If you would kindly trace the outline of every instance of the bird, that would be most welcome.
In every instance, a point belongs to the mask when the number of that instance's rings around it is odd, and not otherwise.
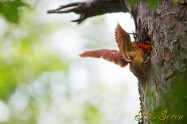
[[[137,77],[140,83],[144,87],[145,87],[146,77],[146,73],[143,69],[142,66],[147,62],[145,61],[144,60],[144,52],[152,50],[149,44],[146,44],[140,43],[136,41],[131,42],[130,35],[123,29],[119,23],[118,23],[116,28],[115,31],[115,39],[118,46],[119,50],[111,50],[107,49],[93,50],[86,51],[80,54],[80,57],[87,57],[98,58],[102,58],[105,60],[112,62],[121,67],[124,67],[128,65],[129,63],[129,68],[132,73]]]

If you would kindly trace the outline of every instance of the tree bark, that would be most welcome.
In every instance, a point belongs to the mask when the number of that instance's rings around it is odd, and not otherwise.
[[[124,5],[128,3],[127,2],[126,0],[122,1],[124,0],[88,0],[84,2],[76,2],[65,5],[60,6],[59,8],[52,10],[50,10],[46,13],[68,13],[73,12],[80,15],[79,19],[73,20],[71,21],[73,22],[77,22],[78,24],[82,22],[86,19],[90,17],[91,17],[104,14],[106,13],[117,12],[128,12],[129,7],[130,6]]]
[[[146,112],[150,112],[151,118],[147,119],[148,118],[142,116],[142,120],[140,123],[146,124],[150,123],[151,124],[155,122],[159,123],[178,124],[187,124],[187,86],[187,82],[186,78],[187,74],[187,4],[185,0],[180,0],[179,4],[174,4],[169,0],[159,0],[156,10],[151,10],[147,3],[137,3],[133,5],[131,13],[134,19],[136,26],[137,40],[143,43],[147,41],[151,41],[152,45],[151,60],[148,64],[146,68],[147,81],[146,82],[146,87],[144,90],[140,85],[139,88],[142,113],[143,115]],[[88,6],[87,10],[88,9],[92,10],[88,15],[85,9],[77,14],[87,15],[81,22],[87,18],[100,14],[103,14],[109,12],[126,12],[130,11],[127,4],[123,4],[125,0],[118,0],[115,2],[112,0],[101,0],[99,5],[105,5],[99,8],[94,6]],[[110,2],[111,5],[106,10],[105,2]],[[98,0],[94,0],[90,2],[96,4],[93,2],[98,2]],[[117,7],[117,5],[121,7]],[[153,115],[155,118],[154,120]],[[100,11],[97,10],[100,9]]]
[[[152,11],[146,4],[139,3],[134,6],[134,10],[137,14],[135,20],[137,24],[136,30],[138,35],[138,39],[141,41],[145,41],[150,39],[153,43],[150,66],[147,69],[147,87],[145,91],[140,87],[140,91],[142,106],[144,111],[150,111],[151,115],[167,110],[167,114],[179,114],[183,115],[183,119],[180,123],[187,123],[187,106],[186,108],[187,102],[187,93],[186,91],[187,87],[187,83],[185,77],[187,74],[187,4],[182,4],[174,5],[171,1],[167,0],[160,0],[157,6],[156,10]],[[168,121],[164,121],[167,123],[178,123],[180,122],[172,122],[173,119],[169,118]],[[144,123],[148,123],[148,121],[144,121]]]

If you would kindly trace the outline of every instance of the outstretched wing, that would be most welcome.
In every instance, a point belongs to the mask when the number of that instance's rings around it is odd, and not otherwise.
[[[122,56],[125,57],[123,58],[127,60],[126,61],[130,62],[132,59],[130,55],[128,54],[134,49],[131,43],[130,36],[120,25],[119,22],[115,30],[115,38],[118,45],[118,47]]]
[[[83,53],[79,55],[82,57],[89,57],[98,58],[102,58],[106,60],[114,63],[120,66],[121,67],[123,67],[127,65],[128,63],[129,62],[125,61],[119,51],[115,50],[112,50],[102,49],[100,50],[86,51]]]

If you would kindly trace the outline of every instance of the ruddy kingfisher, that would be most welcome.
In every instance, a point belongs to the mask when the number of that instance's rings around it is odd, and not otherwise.
[[[137,77],[141,85],[142,84],[144,87],[146,79],[146,75],[143,69],[142,70],[142,65],[147,63],[148,62],[144,61],[144,52],[148,52],[151,51],[151,47],[150,44],[144,44],[137,42],[131,42],[130,37],[130,35],[121,27],[119,23],[118,23],[116,28],[115,31],[115,39],[117,43],[119,50],[120,51],[116,50],[103,49],[97,50],[86,51],[83,53],[79,55],[82,57],[89,57],[98,58],[102,58],[106,60],[114,63],[120,66],[120,67],[124,67],[128,65],[129,64],[130,71]]]

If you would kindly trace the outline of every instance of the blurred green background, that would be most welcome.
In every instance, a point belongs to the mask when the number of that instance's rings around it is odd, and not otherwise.
[[[87,59],[80,59],[79,54],[85,50],[105,48],[117,49],[113,33],[115,26],[119,20],[115,17],[123,18],[122,21],[129,32],[132,32],[133,27],[133,23],[128,14],[113,14],[96,17],[86,20],[83,24],[79,25],[68,21],[78,18],[75,14],[56,15],[50,15],[46,14],[47,10],[56,8],[60,5],[72,2],[72,0],[34,0],[30,1],[12,0],[0,0],[0,87],[0,124],[128,124],[138,123],[133,119],[139,110],[139,98],[137,88],[137,81],[127,68],[123,69],[113,64],[103,60]]]

